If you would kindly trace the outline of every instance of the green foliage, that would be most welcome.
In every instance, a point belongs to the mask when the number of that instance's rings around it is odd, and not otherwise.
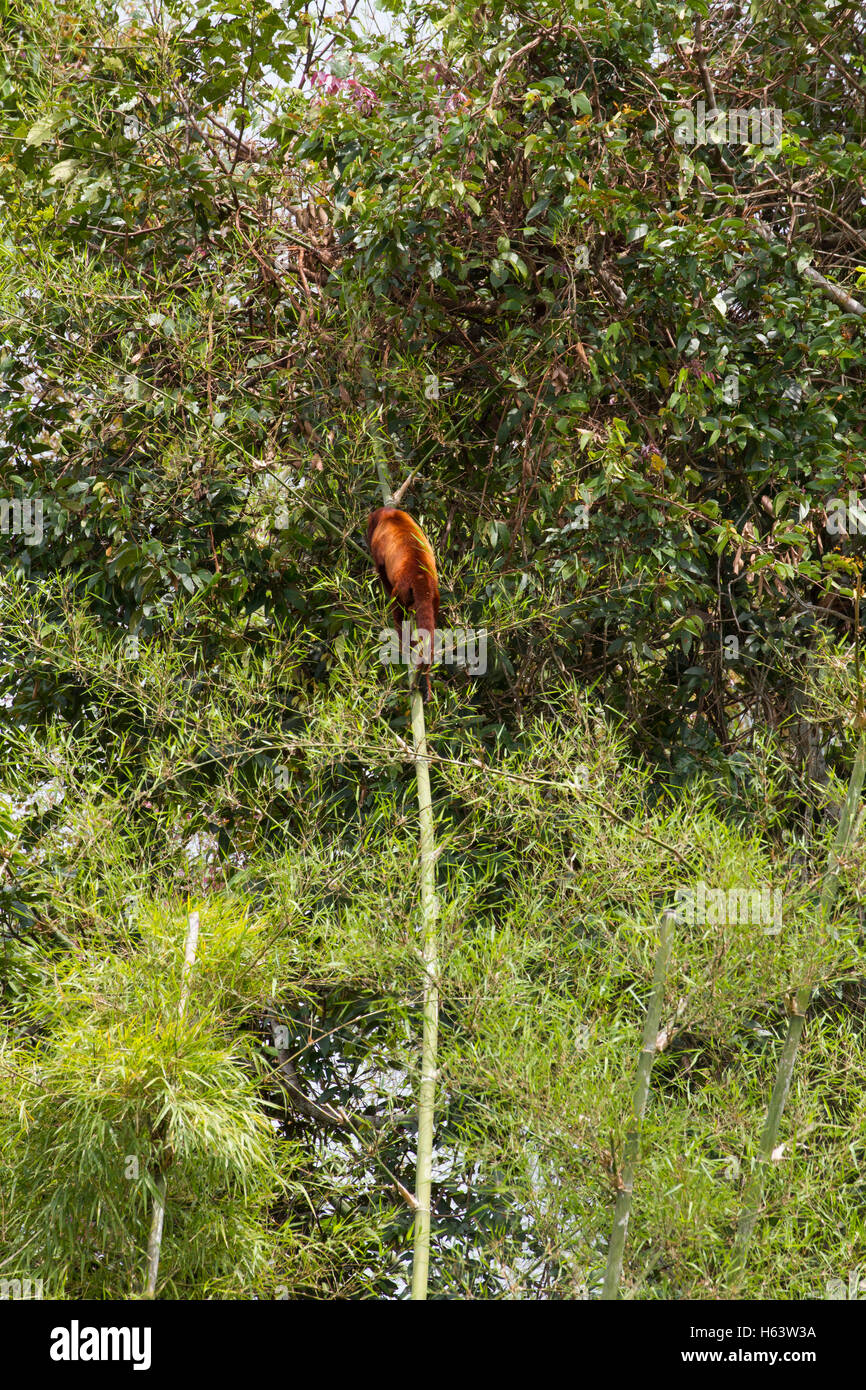
[[[178,1018],[182,920],[157,911],[133,914],[127,930],[113,933],[102,951],[92,948],[83,959],[31,957],[38,977],[29,994],[27,1035],[8,1034],[0,1065],[4,1074],[3,1144],[10,1157],[4,1172],[4,1207],[16,1229],[11,1245],[23,1244],[29,1264],[45,1271],[46,1296],[131,1297],[140,1291],[154,1174],[161,1163],[170,1170],[172,1195],[163,1268],[166,1291],[176,1295],[242,1296],[266,1270],[270,1247],[265,1216],[284,1183],[265,1113],[256,1103],[256,1057],[237,1029],[260,938],[247,921],[216,903],[206,912],[202,948],[195,973],[194,1000],[182,1022]]]
[[[141,1287],[155,1165],[170,1157],[162,1290],[170,1297],[404,1296],[409,1248],[420,981],[415,949],[416,841],[404,681],[375,658],[384,615],[361,542],[381,456],[438,548],[446,623],[489,629],[488,673],[438,672],[429,720],[444,958],[433,1285],[439,1296],[579,1296],[598,1287],[659,914],[679,888],[780,887],[783,931],[710,922],[678,934],[627,1252],[627,1286],[636,1297],[715,1297],[770,1084],[789,991],[807,982],[818,990],[747,1296],[811,1297],[862,1260],[862,832],[846,864],[834,939],[816,942],[814,902],[851,753],[853,593],[864,541],[832,526],[832,501],[863,489],[863,321],[822,293],[808,269],[863,297],[863,28],[828,5],[678,10],[667,5],[385,6],[390,31],[255,0],[214,7],[175,0],[154,16],[93,0],[0,6],[0,497],[42,504],[40,526],[0,530],[0,889],[2,1030],[3,1260],[64,1296],[126,1297]],[[702,36],[726,107],[779,109],[779,144],[682,144],[676,115],[708,97],[695,54]],[[281,1018],[303,1092],[346,1118],[324,1130],[288,1102],[267,1018]],[[183,1025],[176,1010],[188,902],[202,904],[202,951]]]

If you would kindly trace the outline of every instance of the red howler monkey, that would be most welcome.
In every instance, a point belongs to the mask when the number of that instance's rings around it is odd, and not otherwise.
[[[440,600],[437,572],[432,548],[424,533],[409,514],[394,507],[381,507],[370,514],[367,531],[367,541],[380,578],[392,604],[394,624],[402,639],[401,626],[413,609],[418,630],[429,635],[429,655],[432,661],[435,628],[438,621]],[[419,668],[425,679],[424,700],[432,695],[428,663]]]

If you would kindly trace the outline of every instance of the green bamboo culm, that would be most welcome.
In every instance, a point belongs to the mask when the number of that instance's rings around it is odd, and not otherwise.
[[[147,1250],[147,1267],[144,1292],[142,1296],[147,1299],[155,1299],[164,1226],[167,1183],[165,1171],[160,1170],[155,1179],[156,1193],[154,1199],[151,1225]]]
[[[648,1098],[652,1065],[656,1054],[657,1039],[664,997],[666,975],[673,943],[675,916],[666,911],[662,916],[651,992],[645,1019],[642,1043],[633,1092],[631,1121],[624,1147],[621,1185],[618,1190],[604,1282],[601,1296],[602,1300],[615,1300],[618,1296],[636,1170],[639,1152],[640,1135]]]
[[[748,1181],[731,1257],[728,1280],[731,1291],[736,1291],[745,1271],[747,1254],[763,1201],[765,1175],[778,1141],[782,1116],[792,1081],[798,1051],[812,994],[811,982],[800,987],[793,996],[786,1034],[779,1061],[774,1085],[759,1143],[758,1153]],[[844,804],[822,883],[820,902],[820,931],[822,937],[826,934],[839,883],[839,867],[855,827],[866,771],[866,718],[860,674],[860,622],[861,574],[857,579],[854,590],[855,612],[855,670],[857,707],[854,724],[859,733],[859,742]]]
[[[855,680],[857,705],[854,725],[860,734],[860,741],[834,843],[828,857],[828,866],[822,883],[821,904],[822,930],[827,930],[827,922],[833,906],[838,888],[840,862],[854,829],[866,770],[866,715],[861,675],[860,630],[860,615],[862,574],[861,570],[855,588]]]
[[[364,429],[371,439],[373,453],[382,500],[382,505],[386,507],[396,505],[385,456],[384,429],[384,409],[380,403],[364,423]],[[365,355],[363,365],[370,371],[369,361]]]
[[[410,695],[419,812],[421,925],[422,937],[421,953],[424,973],[422,1052],[419,1094],[415,1197],[416,1205],[411,1300],[424,1300],[427,1295],[431,1234],[431,1185],[438,1036],[439,984],[438,909],[435,875],[435,840],[423,700],[416,685]]]
[[[167,1178],[165,1168],[160,1168],[155,1180],[156,1191],[147,1250],[147,1262],[145,1284],[142,1297],[146,1299],[155,1299],[156,1293],[163,1235],[166,1202]],[[200,920],[198,910],[189,913],[185,942],[180,999],[178,1012],[179,1020],[183,1021],[189,996],[191,972],[195,962],[199,935]]]
[[[431,1234],[431,1188],[438,1045],[439,979],[438,910],[435,873],[436,854],[435,835],[423,699],[411,663],[409,669],[410,703],[419,816],[419,854],[421,922],[421,956],[424,974],[422,1000],[422,1049],[418,1109],[418,1133],[416,1158],[415,1215],[411,1300],[426,1300],[428,1288]],[[394,505],[395,499],[384,458],[384,451],[378,427],[371,431],[383,506]],[[382,412],[380,406],[376,421],[381,425]]]
[[[730,1284],[733,1290],[739,1284],[745,1269],[746,1257],[762,1204],[765,1174],[777,1144],[781,1121],[790,1087],[812,991],[811,983],[798,989],[794,997],[771,1098],[759,1143],[758,1155],[747,1185],[742,1214],[739,1220],[731,1259]],[[855,824],[866,771],[866,735],[861,731],[859,745],[841,817],[823,880],[820,907],[822,932],[825,928],[838,888],[838,866]]]

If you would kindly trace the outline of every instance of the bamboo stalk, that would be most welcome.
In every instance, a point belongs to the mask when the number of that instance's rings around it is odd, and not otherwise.
[[[765,1175],[778,1141],[779,1129],[792,1079],[812,992],[812,983],[800,986],[794,997],[773,1089],[760,1139],[756,1161],[749,1177],[732,1253],[729,1281],[732,1289],[736,1289],[744,1273],[747,1254],[763,1201]],[[839,864],[855,825],[866,771],[866,733],[862,733],[836,835],[828,857],[828,865],[823,879],[820,905],[822,938],[827,930],[827,920],[838,892]]]
[[[615,1300],[618,1296],[639,1148],[640,1134],[645,1112],[664,996],[666,974],[673,944],[674,914],[666,911],[662,914],[658,949],[656,954],[652,988],[646,1014],[633,1094],[631,1123],[624,1146],[622,1178],[617,1197],[601,1300]]]
[[[183,1020],[189,996],[191,971],[195,961],[199,935],[200,918],[197,910],[189,914],[182,975],[181,994],[179,1004],[179,1019]]]
[[[730,1263],[729,1284],[735,1291],[744,1273],[747,1254],[763,1199],[765,1174],[777,1144],[781,1120],[793,1077],[794,1068],[812,992],[811,982],[800,987],[795,994],[765,1122],[760,1136],[758,1154],[746,1187],[743,1211],[739,1220]],[[860,615],[862,580],[862,564],[854,582],[854,640],[856,703],[854,726],[860,733],[860,740],[841,815],[823,879],[820,901],[820,935],[822,942],[828,933],[828,920],[838,891],[840,862],[854,829],[866,772],[866,718],[860,656]]]
[[[156,1178],[157,1193],[154,1199],[150,1232],[147,1251],[147,1274],[143,1297],[149,1299],[155,1298],[163,1234],[166,1197],[166,1174],[160,1170]]]
[[[383,496],[383,506],[389,506],[394,505],[394,500],[384,463],[378,450],[376,462],[380,485]]]
[[[156,1176],[156,1187],[147,1252],[147,1269],[145,1287],[142,1298],[155,1299],[164,1227],[167,1181],[166,1171],[162,1167]],[[188,918],[179,1006],[179,1020],[183,1020],[189,996],[191,971],[196,957],[200,920],[198,911],[193,911]]]
[[[431,1236],[431,1195],[436,1081],[437,1076],[439,995],[438,903],[435,873],[436,854],[424,705],[411,662],[409,669],[410,705],[419,816],[419,848],[421,927],[421,956],[424,972],[422,1014],[422,1048],[418,1108],[418,1133],[416,1159],[415,1212],[411,1297],[413,1301],[427,1300]],[[393,494],[378,429],[372,431],[373,449],[384,506],[393,505],[401,499],[414,474]],[[381,424],[382,410],[379,406],[378,419]]]
[[[822,885],[821,902],[822,926],[826,927],[826,920],[830,913],[838,890],[839,874],[839,864],[855,826],[866,770],[866,734],[861,732],[860,742],[833,845],[828,856],[828,864]]]
[[[383,408],[381,404],[375,410],[370,436],[372,443],[379,485],[382,496],[382,505],[386,507],[396,505],[386,462],[381,432],[383,425]]]
[[[421,954],[424,968],[422,1053],[418,1111],[418,1130],[415,1195],[416,1205],[411,1300],[425,1300],[427,1295],[431,1232],[431,1188],[435,1095],[437,1068],[439,992],[438,904],[435,877],[435,838],[423,702],[420,690],[415,686],[410,695],[419,814],[422,947]]]

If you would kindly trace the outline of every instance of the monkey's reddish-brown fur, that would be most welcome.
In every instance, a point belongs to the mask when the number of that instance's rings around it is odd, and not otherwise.
[[[429,633],[429,650],[432,656],[435,629],[438,621],[440,601],[438,579],[433,551],[424,533],[408,513],[393,507],[384,507],[371,512],[368,523],[367,538],[374,562],[383,585],[392,602],[394,625],[400,633],[402,622],[414,611],[417,629]],[[421,667],[426,683],[426,698],[431,697],[429,666]]]

